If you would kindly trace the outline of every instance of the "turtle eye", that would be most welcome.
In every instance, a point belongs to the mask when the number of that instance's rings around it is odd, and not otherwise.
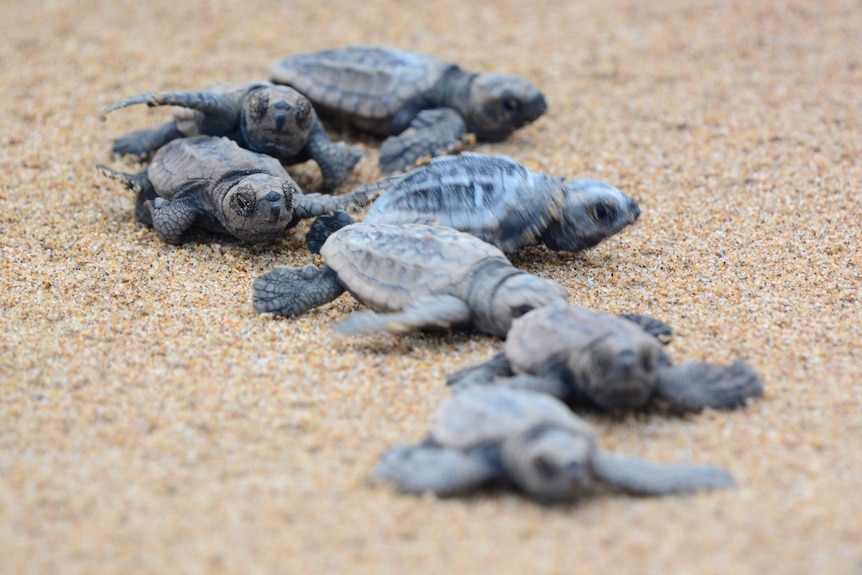
[[[521,102],[515,95],[508,94],[503,97],[502,104],[504,110],[510,113],[517,112],[521,107]]]
[[[616,210],[614,206],[604,202],[600,202],[589,207],[588,214],[591,220],[595,223],[599,223],[611,221],[616,217]]]
[[[538,475],[545,480],[553,479],[559,472],[559,468],[555,461],[546,455],[542,454],[532,458],[531,465]]]
[[[269,99],[267,95],[263,93],[259,93],[253,100],[251,108],[252,116],[254,120],[259,122],[265,118],[269,109]]]
[[[518,318],[533,310],[535,308],[530,305],[522,305],[517,307],[516,307],[511,310],[512,316],[514,318]]]
[[[241,190],[234,194],[229,201],[230,208],[238,215],[245,218],[253,216],[257,209],[257,204],[255,195],[246,191]]]

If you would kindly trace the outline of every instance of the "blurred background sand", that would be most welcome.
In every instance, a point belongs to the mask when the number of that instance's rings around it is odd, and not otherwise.
[[[0,380],[0,573],[801,573],[862,572],[862,354],[860,350],[860,175],[862,171],[862,7],[858,1],[635,1],[440,2],[230,1],[212,3],[62,1],[0,5],[0,95],[4,104],[0,136],[0,299],[3,305]],[[605,447],[660,460],[697,460],[725,466],[739,481],[736,490],[665,499],[606,496],[550,509],[505,492],[446,501],[408,497],[366,481],[385,447],[422,438],[445,391],[444,374],[492,356],[498,341],[470,333],[335,339],[330,326],[360,306],[347,296],[293,320],[256,315],[249,300],[252,278],[278,264],[302,265],[314,260],[302,243],[305,226],[275,245],[249,247],[212,235],[172,248],[132,220],[133,195],[96,175],[94,164],[108,161],[112,137],[166,120],[168,110],[127,109],[101,123],[98,111],[124,96],[155,89],[196,89],[217,81],[266,78],[269,66],[283,55],[352,43],[381,44],[430,52],[477,71],[503,71],[527,76],[543,89],[551,107],[546,116],[501,144],[475,146],[477,151],[510,155],[536,171],[606,180],[639,199],[644,213],[637,225],[586,253],[569,254],[529,248],[513,259],[518,266],[566,285],[575,302],[614,312],[635,311],[662,317],[679,333],[670,350],[676,360],[748,361],[762,374],[768,394],[743,410],[679,418],[658,415],[590,416]],[[334,132],[364,148],[366,157],[344,188],[378,178],[376,140]],[[290,170],[307,190],[320,182],[315,165]]]

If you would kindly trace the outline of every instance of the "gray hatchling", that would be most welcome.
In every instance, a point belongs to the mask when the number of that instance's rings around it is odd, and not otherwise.
[[[429,163],[404,174],[387,178],[359,189],[382,194],[366,214],[363,222],[389,224],[418,223],[444,225],[469,233],[510,253],[526,246],[544,244],[554,250],[578,251],[594,246],[637,220],[641,212],[636,201],[611,185],[591,179],[565,179],[532,172],[509,157],[464,153],[460,155],[436,158]],[[318,237],[327,232],[320,229],[337,226],[325,218],[315,222],[308,236],[313,251]]]
[[[174,107],[174,119],[156,128],[132,132],[114,140],[112,150],[116,154],[146,158],[170,141],[184,137],[204,135],[229,137],[248,150],[270,155],[289,165],[313,160],[319,165],[323,178],[323,188],[333,189],[345,180],[362,155],[359,151],[329,140],[308,99],[290,87],[259,81],[241,84],[222,83],[211,86],[202,91],[182,92],[149,92],[124,99],[105,109],[103,116],[115,110],[138,104],[145,104],[151,107],[169,105]]]
[[[363,193],[334,196],[303,193],[275,158],[241,148],[232,139],[207,136],[196,136],[172,141],[159,149],[146,169],[136,175],[119,172],[102,165],[97,166],[104,175],[120,181],[138,194],[134,216],[139,222],[150,225],[163,240],[171,244],[181,243],[184,232],[193,227],[229,234],[244,242],[254,243],[274,240],[301,219],[318,216],[352,206],[365,206],[374,199]]]
[[[595,484],[603,484],[613,489],[640,495],[666,495],[730,487],[734,484],[732,477],[722,469],[706,465],[656,463],[605,452],[598,448],[591,428],[563,404],[550,396],[530,391],[499,388],[472,387],[457,391],[441,405],[434,425],[426,440],[420,444],[395,447],[385,452],[373,474],[373,480],[392,484],[400,491],[413,494],[432,493],[443,496],[459,495],[490,483],[512,486],[543,502],[574,500],[588,493]]]
[[[663,322],[647,316],[630,315],[622,317],[563,303],[557,303],[529,313],[514,321],[500,353],[488,362],[452,374],[447,382],[454,386],[489,385],[541,391],[573,405],[583,405],[603,410],[643,408],[656,396],[678,412],[696,412],[705,408],[728,409],[745,404],[748,399],[762,394],[762,383],[757,373],[741,360],[729,365],[689,362],[673,365],[659,338],[669,338],[671,331]]]
[[[253,285],[254,308],[259,312],[270,312],[291,317],[333,300],[346,290],[373,310],[354,313],[338,324],[337,329],[341,334],[352,334],[384,332],[394,334],[425,328],[445,328],[471,325],[484,332],[504,337],[513,319],[532,309],[565,300],[567,296],[565,289],[553,281],[536,277],[513,267],[500,250],[470,235],[448,228],[417,224],[393,225],[357,223],[337,230],[326,241],[321,250],[327,264],[321,268],[311,265],[301,268],[279,267],[257,278]]]
[[[536,120],[546,111],[545,98],[531,83],[520,77],[494,73],[467,73],[454,63],[426,54],[379,47],[352,46],[285,57],[271,68],[273,82],[292,86],[309,98],[324,118],[331,117],[376,135],[385,137],[380,156],[381,171],[388,173],[404,170],[421,159],[451,151],[466,132],[472,133],[480,140],[492,142],[502,140],[515,130]]]

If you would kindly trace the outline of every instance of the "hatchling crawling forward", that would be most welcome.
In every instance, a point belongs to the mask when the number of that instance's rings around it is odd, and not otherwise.
[[[658,337],[668,337],[672,331],[663,322],[646,316],[617,316],[563,303],[556,303],[528,313],[513,322],[501,353],[489,361],[450,375],[449,384],[457,386],[492,385],[541,391],[574,405],[586,405],[603,410],[643,408],[655,397],[659,397],[673,409],[682,412],[696,412],[705,408],[728,409],[744,404],[749,398],[762,394],[762,384],[758,374],[740,360],[730,365],[690,362],[673,365]]]
[[[341,184],[361,157],[361,153],[341,143],[331,143],[308,99],[290,87],[272,84],[264,81],[240,84],[224,83],[213,85],[203,91],[187,92],[153,92],[136,95],[116,103],[105,110],[102,115],[136,104],[145,104],[151,107],[167,105],[174,106],[174,119],[156,128],[132,132],[114,140],[112,151],[116,154],[145,158],[172,140],[189,136],[204,135],[229,137],[246,149],[270,155],[289,165],[313,159],[319,166],[323,177],[323,187],[331,189]]]
[[[513,319],[535,308],[567,299],[566,289],[552,281],[534,276],[513,267],[500,250],[470,235],[448,228],[417,224],[393,225],[357,223],[337,230],[326,241],[320,251],[327,261],[322,269],[312,265],[301,268],[280,267],[259,277],[253,283],[254,308],[259,312],[270,312],[291,317],[333,300],[346,290],[374,311],[357,312],[338,324],[337,329],[342,334],[386,332],[396,334],[424,328],[447,328],[469,324],[484,332],[504,337]]]
[[[458,495],[494,482],[515,487],[536,499],[547,502],[573,500],[588,493],[595,483],[639,495],[665,495],[729,487],[733,485],[733,478],[721,468],[704,465],[656,463],[605,452],[598,449],[591,428],[563,404],[550,396],[530,391],[499,388],[471,387],[456,392],[440,406],[434,426],[424,443],[395,447],[385,452],[373,474],[374,481],[389,483],[407,494],[433,493],[443,496]]]
[[[97,167],[108,177],[119,180],[138,193],[135,215],[139,222],[150,225],[163,240],[171,244],[181,243],[184,232],[193,227],[229,234],[245,242],[254,243],[274,240],[300,219],[318,216],[354,205],[367,205],[373,198],[362,193],[337,196],[303,193],[276,159],[244,149],[228,138],[197,136],[172,141],[159,149],[146,169],[138,174],[122,173],[101,165]]]
[[[453,63],[426,54],[379,47],[351,46],[291,56],[280,60],[270,69],[274,83],[290,85],[308,97],[322,115],[336,118],[365,131],[388,138],[381,149],[380,161],[382,172],[389,173],[406,169],[421,159],[450,151],[466,132],[472,133],[480,140],[492,142],[502,140],[515,130],[534,121],[546,111],[545,98],[529,81],[516,76],[492,73],[468,73]]]
[[[508,157],[464,153],[459,155],[436,158],[428,164],[406,173],[369,184],[359,189],[382,194],[362,220],[366,223],[384,223],[388,224],[419,223],[444,225],[469,233],[509,253],[526,246],[544,244],[554,250],[578,251],[591,247],[636,221],[640,214],[639,203],[611,185],[589,179],[566,180],[531,171]],[[338,225],[325,217],[315,222],[308,236],[310,247],[314,251],[320,235]]]

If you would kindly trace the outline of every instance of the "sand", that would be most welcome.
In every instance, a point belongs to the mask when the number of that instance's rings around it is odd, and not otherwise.
[[[858,1],[634,1],[441,2],[230,1],[209,3],[58,0],[1,6],[0,79],[0,224],[2,327],[0,359],[0,572],[7,573],[846,573],[862,573],[862,367],[860,307],[860,177],[862,173],[862,16]],[[730,469],[739,484],[734,490],[660,499],[605,495],[562,507],[543,507],[512,493],[489,492],[462,499],[413,498],[368,483],[369,472],[388,445],[420,440],[444,396],[446,373],[491,357],[499,343],[490,336],[466,333],[337,339],[332,324],[360,306],[348,296],[290,321],[254,313],[249,297],[252,278],[278,264],[302,265],[315,260],[303,247],[304,225],[275,245],[250,247],[205,234],[174,248],[132,220],[133,195],[95,173],[98,161],[133,172],[138,167],[109,157],[112,137],[166,120],[167,110],[127,109],[100,122],[99,110],[123,96],[155,89],[195,89],[217,81],[266,78],[269,65],[283,55],[349,43],[384,44],[436,53],[471,69],[526,75],[542,88],[551,106],[545,117],[500,144],[475,146],[477,152],[509,154],[536,171],[606,180],[639,199],[644,214],[634,227],[586,252],[573,254],[530,248],[513,259],[519,267],[564,284],[578,303],[613,312],[635,311],[663,318],[678,330],[670,351],[676,360],[747,361],[762,374],[767,394],[744,409],[682,417],[653,414],[589,417],[604,447],[653,459],[704,461]],[[376,179],[377,141],[334,131],[367,153],[345,188]],[[316,165],[306,164],[290,170],[308,190],[320,183]]]

